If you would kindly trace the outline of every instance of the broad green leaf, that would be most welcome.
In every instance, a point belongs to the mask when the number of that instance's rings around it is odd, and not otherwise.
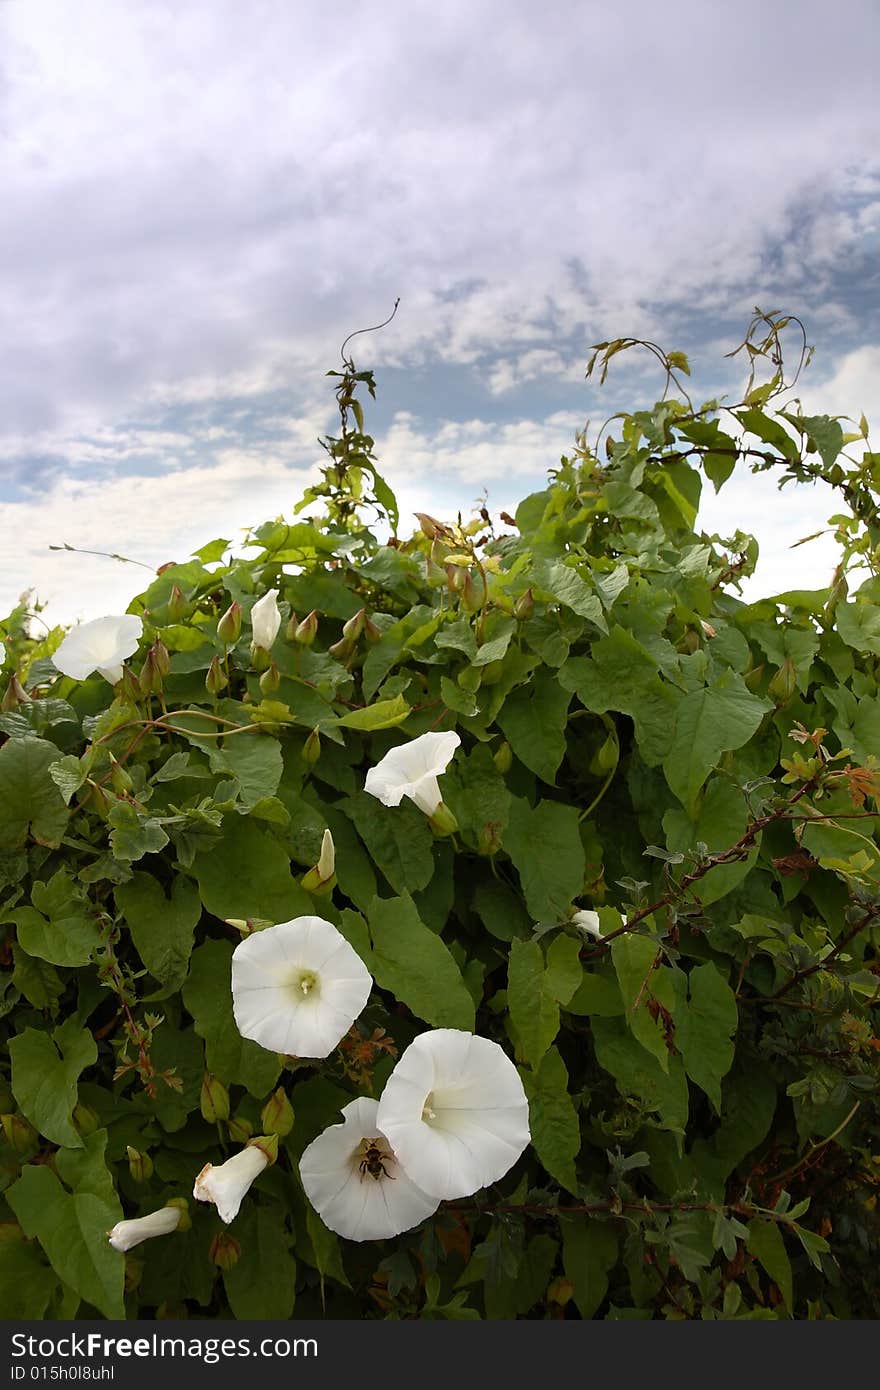
[[[252,807],[262,799],[275,795],[282,775],[283,765],[280,743],[273,736],[249,735],[225,738],[222,748],[212,748],[209,753],[211,769],[215,772],[234,777],[239,786],[240,799],[245,806]]]
[[[550,991],[541,946],[537,941],[514,940],[511,945],[508,966],[507,1002],[521,1055],[533,1068],[537,1067],[558,1033],[560,1019],[558,1002]]]
[[[566,1006],[569,1012],[578,1015],[608,1017],[619,1017],[624,1014],[625,1008],[616,979],[592,969],[587,968],[583,973],[580,985]]]
[[[567,1006],[581,983],[583,970],[580,959],[580,942],[572,936],[558,933],[546,949],[546,986],[552,996],[563,1006]]]
[[[516,690],[508,697],[497,717],[497,721],[521,762],[546,782],[554,784],[558,768],[565,752],[565,732],[571,693],[560,686],[555,674],[549,671],[538,671],[530,682]]]
[[[843,431],[839,422],[828,416],[804,416],[781,411],[781,416],[794,426],[814,444],[826,469],[835,463],[844,445]]]
[[[54,1144],[81,1149],[83,1141],[73,1124],[73,1112],[78,1100],[77,1084],[80,1074],[97,1060],[97,1046],[90,1032],[78,1026],[75,1017],[70,1017],[50,1034],[28,1028],[8,1042],[12,1062],[12,1090],[22,1112],[40,1133]]]
[[[616,626],[608,636],[593,644],[591,658],[571,657],[560,670],[559,679],[566,689],[572,689],[587,709],[595,712],[620,711],[633,719],[640,754],[649,767],[660,763],[669,751],[675,725],[676,709],[682,697],[679,691],[661,679],[656,658],[626,629]]]
[[[365,731],[369,731],[395,727],[404,722],[411,712],[411,708],[402,695],[390,699],[379,701],[363,709],[351,711],[338,719],[339,726]]]
[[[594,1017],[591,1026],[597,1061],[602,1068],[615,1078],[623,1094],[637,1097],[647,1109],[658,1112],[664,1127],[676,1133],[684,1133],[688,1115],[688,1092],[686,1076],[680,1058],[670,1056],[668,1072],[664,1072],[659,1063],[628,1030],[623,1020],[618,1018]]]
[[[541,588],[547,591],[578,615],[589,620],[604,633],[607,629],[601,601],[591,586],[575,569],[560,561],[544,563],[536,566],[536,579]]]
[[[235,1237],[241,1245],[241,1255],[232,1268],[224,1272],[223,1281],[231,1309],[237,1319],[252,1320],[288,1320],[292,1315],[295,1299],[296,1263],[289,1249],[290,1241],[284,1230],[284,1211],[276,1205],[269,1206],[245,1204],[235,1224]]]
[[[146,872],[135,872],[129,882],[115,886],[116,902],[123,914],[133,941],[145,966],[163,988],[158,997],[165,997],[177,991],[185,978],[192,949],[194,932],[201,916],[201,903],[198,890],[191,880],[180,873],[173,878],[170,899],[156,878]]]
[[[689,812],[693,812],[697,796],[710,771],[715,767],[722,753],[740,748],[755,734],[765,715],[772,707],[770,702],[751,694],[739,674],[727,668],[710,686],[688,692],[679,702],[673,740],[664,762],[664,769],[669,786]]]
[[[664,1024],[660,1014],[654,1017],[651,1010],[652,1002],[656,1008],[654,991],[664,972],[657,943],[654,939],[632,932],[616,938],[611,944],[611,953],[621,995],[625,1007],[624,1018],[633,1035],[655,1058],[664,1072],[668,1072],[670,1053],[664,1035]]]
[[[489,745],[478,743],[468,755],[459,754],[444,775],[443,792],[444,801],[452,811],[462,831],[473,833],[475,840],[487,825],[495,826],[499,834],[503,832],[508,822],[511,798],[503,777],[496,767]]]
[[[733,1036],[739,1023],[735,996],[716,966],[711,961],[692,969],[688,977],[689,996],[686,1008],[676,1013],[675,1042],[689,1077],[707,1093],[717,1113],[721,1111],[721,1082],[730,1070],[734,1056]]]
[[[749,822],[748,806],[742,792],[727,777],[717,776],[710,779],[697,803],[693,819],[680,807],[670,807],[663,816],[663,827],[666,837],[666,846],[671,853],[694,849],[701,842],[712,852],[725,850],[738,841],[745,831]],[[750,873],[758,857],[762,836],[758,834],[755,844],[746,857],[711,869],[691,890],[704,906],[714,903],[731,891]]]
[[[0,1246],[0,1306],[4,1320],[38,1320],[44,1318],[50,1301],[58,1286],[58,1278],[41,1254],[39,1246],[22,1238],[5,1238]]]
[[[542,801],[533,809],[522,799],[512,798],[509,825],[504,837],[504,846],[517,869],[528,908],[536,924],[549,924],[566,920],[570,906],[583,890],[585,867],[584,852],[579,832],[578,813],[575,808],[553,801]]]
[[[15,942],[13,946],[14,969],[12,978],[13,986],[37,1009],[53,1009],[55,1002],[63,993],[64,985],[54,967],[47,962],[30,957],[19,943]]]
[[[837,603],[834,614],[837,630],[840,636],[847,645],[860,652],[880,655],[880,607],[861,598],[851,602]]]
[[[235,1082],[245,1086],[251,1095],[261,1099],[275,1086],[281,1069],[279,1057],[240,1035],[233,1018],[231,984],[232,943],[210,939],[193,951],[188,978],[183,988],[183,1001],[194,1020],[195,1030],[205,1041],[205,1067],[227,1084]]]
[[[225,817],[222,838],[211,850],[197,855],[193,865],[203,906],[219,918],[262,918],[274,923],[287,921],[312,911],[311,900],[291,874],[289,855],[276,837],[244,817]]]
[[[579,1121],[569,1090],[568,1071],[556,1047],[552,1046],[544,1055],[537,1071],[523,1070],[521,1076],[528,1101],[532,1145],[546,1171],[571,1193],[577,1195],[578,1186],[574,1163],[580,1149],[581,1141]]]
[[[797,461],[800,457],[800,450],[798,444],[779,423],[757,408],[750,408],[734,412],[735,416],[746,429],[776,449],[788,460]]]
[[[26,842],[29,834],[37,843],[54,848],[59,846],[67,826],[69,813],[61,792],[49,772],[50,765],[62,757],[61,750],[53,744],[38,738],[9,738],[0,751],[0,850],[14,849]]]
[[[160,852],[168,843],[168,836],[156,818],[141,814],[130,802],[119,800],[112,806],[108,818],[113,828],[110,835],[110,842],[114,857],[121,862],[129,863],[139,860],[145,855]]]
[[[743,1159],[763,1142],[772,1123],[777,1101],[776,1084],[766,1069],[757,1064],[753,1055],[743,1061],[722,1082],[721,1121],[709,1140],[697,1138],[690,1152],[697,1169],[710,1185],[711,1194],[723,1194],[725,1181]]]
[[[562,1224],[563,1250],[563,1265],[566,1276],[574,1288],[574,1300],[583,1319],[592,1319],[605,1297],[608,1289],[608,1274],[617,1261],[618,1241],[615,1231],[608,1218],[578,1215],[566,1219]]]
[[[421,921],[409,894],[405,893],[395,899],[374,898],[367,912],[372,949],[368,965],[380,987],[389,990],[417,1016],[435,1027],[446,1027],[472,1031],[474,1026],[474,1005],[455,962],[444,942]]]
[[[5,1195],[26,1235],[38,1240],[57,1275],[83,1299],[111,1319],[122,1319],[125,1315],[123,1302],[124,1256],[108,1245],[107,1232],[123,1217],[119,1201],[112,1192],[108,1174],[102,1182],[97,1178],[96,1165],[102,1168],[106,1131],[98,1130],[89,1136],[87,1161],[80,1164],[79,1171],[69,1170],[61,1173],[67,1183],[83,1180],[77,1191],[68,1192],[56,1175],[45,1165],[28,1165]]]
[[[424,814],[408,801],[397,807],[387,807],[365,791],[337,804],[353,822],[372,859],[396,893],[414,892],[427,887],[433,872],[433,837]]]
[[[473,909],[487,931],[498,940],[509,941],[529,935],[533,925],[525,909],[520,895],[498,879],[490,877],[479,882],[474,894]]]
[[[793,1288],[791,1264],[785,1248],[784,1241],[777,1222],[763,1218],[756,1218],[748,1223],[748,1247],[750,1252],[759,1262],[765,1271],[778,1287],[790,1315],[793,1311]]]
[[[33,907],[19,908],[8,916],[16,925],[19,945],[30,955],[59,966],[72,967],[86,965],[102,943],[103,937],[93,912],[89,910],[88,902],[82,886],[74,881],[66,869],[59,868],[48,883],[37,882],[33,886],[31,896]]]

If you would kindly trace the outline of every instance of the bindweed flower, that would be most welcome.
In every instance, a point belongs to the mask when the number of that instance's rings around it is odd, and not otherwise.
[[[334,925],[317,916],[303,916],[249,935],[235,948],[232,958],[232,989],[234,1018],[240,1033],[269,1050],[302,1058],[324,1058],[333,1050],[365,1006],[373,981],[363,962]]]
[[[402,1169],[390,1145],[376,1123],[378,1103],[362,1096],[342,1108],[343,1123],[328,1127],[303,1151],[299,1171],[305,1193],[326,1226],[337,1234],[353,1241],[375,1240],[390,1237],[411,1229],[433,1214],[440,1200],[422,1191]]]
[[[109,1243],[117,1251],[124,1252],[148,1239],[170,1233],[178,1229],[183,1213],[181,1207],[168,1205],[144,1217],[119,1221],[107,1234]]]
[[[6,648],[4,644],[0,641],[0,667],[5,662],[6,654]]]
[[[446,769],[461,741],[456,732],[429,732],[390,750],[377,765],[369,770],[365,782],[365,790],[387,806],[398,806],[405,796],[413,800],[428,817],[433,816],[442,801],[437,779]]]
[[[277,637],[281,622],[281,617],[277,603],[278,589],[271,589],[253,605],[250,615],[252,630],[252,645],[269,651]]]
[[[198,1201],[214,1203],[222,1221],[228,1225],[237,1215],[244,1197],[255,1180],[269,1164],[277,1153],[277,1138],[274,1139],[274,1152],[269,1147],[267,1139],[253,1140],[224,1163],[217,1166],[207,1163],[196,1178],[193,1189],[193,1196]]]
[[[593,910],[579,910],[574,913],[570,920],[584,935],[600,940],[603,934],[600,924],[600,920],[597,912]]]
[[[81,624],[66,635],[51,659],[58,670],[77,680],[83,680],[96,671],[113,686],[122,678],[124,661],[136,651],[143,631],[141,618],[135,615],[128,614],[117,616],[107,616]]]
[[[464,1197],[501,1178],[517,1160],[530,1140],[528,1104],[517,1069],[497,1043],[459,1030],[441,1029],[420,1034],[405,1050],[390,1075],[379,1102],[377,1122],[408,1176],[426,1191],[443,1200]]]

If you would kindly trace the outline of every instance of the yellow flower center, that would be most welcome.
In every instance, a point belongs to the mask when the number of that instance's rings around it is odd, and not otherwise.
[[[296,993],[303,998],[307,998],[314,992],[318,990],[319,982],[318,977],[313,971],[303,970],[298,972],[294,982],[294,988]]]
[[[426,1099],[422,1113],[422,1117],[423,1121],[430,1122],[437,1118],[435,1110],[433,1108],[433,1093],[430,1093]]]

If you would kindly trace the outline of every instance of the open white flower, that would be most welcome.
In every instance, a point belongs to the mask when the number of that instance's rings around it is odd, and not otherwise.
[[[170,1233],[176,1230],[183,1214],[182,1209],[178,1206],[166,1206],[143,1217],[133,1219],[121,1220],[107,1233],[110,1246],[123,1253],[148,1239]]]
[[[332,1051],[366,1005],[373,980],[359,956],[332,924],[317,916],[303,916],[248,935],[232,953],[232,989],[234,1018],[240,1033],[269,1050],[303,1058],[324,1058]]]
[[[6,655],[6,649],[4,644],[0,641],[0,666],[4,663]]]
[[[603,934],[598,913],[593,910],[579,910],[572,915],[571,921],[581,932],[598,940],[602,938]]]
[[[278,589],[271,589],[253,605],[250,615],[252,627],[252,641],[254,646],[262,648],[267,651],[271,648],[278,634],[281,618],[277,603]]]
[[[378,1102],[361,1096],[342,1109],[344,1123],[328,1127],[304,1150],[300,1163],[300,1176],[307,1196],[327,1228],[352,1241],[374,1240],[393,1236],[415,1227],[437,1209],[439,1199],[429,1195],[416,1186],[400,1166],[390,1145],[376,1123]]]
[[[128,614],[117,616],[107,616],[84,623],[73,629],[67,634],[51,658],[58,671],[77,680],[83,680],[96,671],[114,686],[122,677],[124,661],[136,651],[143,631],[141,617]]]
[[[215,1166],[209,1163],[198,1174],[193,1189],[193,1195],[196,1200],[215,1203],[222,1222],[229,1224],[237,1215],[244,1197],[252,1184],[269,1163],[269,1157],[257,1143],[248,1145],[222,1164]]]
[[[377,765],[369,770],[365,782],[365,790],[387,806],[398,806],[405,796],[411,798],[428,817],[434,814],[442,800],[437,779],[446,769],[461,741],[458,734],[451,732],[429,732],[390,750]]]
[[[379,1102],[377,1121],[408,1176],[427,1192],[445,1200],[467,1196],[502,1177],[517,1160],[530,1140],[528,1102],[517,1070],[502,1048],[491,1040],[457,1030],[439,1029],[422,1034],[406,1049],[390,1075]]]

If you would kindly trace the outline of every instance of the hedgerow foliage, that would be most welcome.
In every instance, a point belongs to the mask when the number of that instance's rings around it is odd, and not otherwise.
[[[146,630],[121,684],[60,676],[50,659],[63,633],[36,640],[20,607],[2,624],[6,653],[0,760],[0,911],[3,1035],[0,1304],[5,1317],[779,1318],[878,1317],[878,1002],[880,535],[875,499],[880,457],[834,419],[783,408],[782,318],[757,313],[744,344],[754,371],[741,404],[694,406],[680,386],[688,361],[647,344],[667,372],[663,398],[651,409],[613,417],[593,448],[584,436],[512,517],[446,521],[422,515],[415,535],[399,540],[395,499],[377,471],[357,391],[375,383],[348,358],[335,378],[341,423],[323,478],[289,519],[271,520],[248,535],[248,558],[231,558],[224,538],[163,569],[129,606]],[[429,1026],[471,1030],[496,1041],[517,1061],[529,1101],[532,1145],[503,1180],[392,1240],[356,1243],[334,1237],[306,1203],[297,1157],[355,1095],[378,1096],[401,1049]],[[243,932],[307,913],[333,921],[376,980],[368,1008],[325,1062],[278,1056],[239,1036],[231,1012],[230,957]],[[781,470],[783,484],[825,479],[838,491],[841,558],[832,586],[745,603],[736,591],[758,558],[752,538],[695,531],[700,490],[747,468]],[[439,835],[411,800],[391,809],[364,793],[365,774],[389,748],[431,730],[457,730],[462,742],[440,787],[459,828]],[[256,1134],[280,1133],[279,1159],[257,1180],[232,1226],[190,1198],[195,1174]],[[186,1197],[191,1225],[120,1255],[106,1240],[115,1222]],[[278,588],[284,624],[264,671],[252,664],[248,611],[269,587]],[[328,827],[335,843],[337,880],[328,894],[303,887]],[[239,639],[230,645],[216,630],[233,601],[245,614]],[[364,517],[388,520],[392,538],[380,544]],[[600,938],[573,917],[591,908],[599,912]],[[632,339],[597,348],[602,370]]]

